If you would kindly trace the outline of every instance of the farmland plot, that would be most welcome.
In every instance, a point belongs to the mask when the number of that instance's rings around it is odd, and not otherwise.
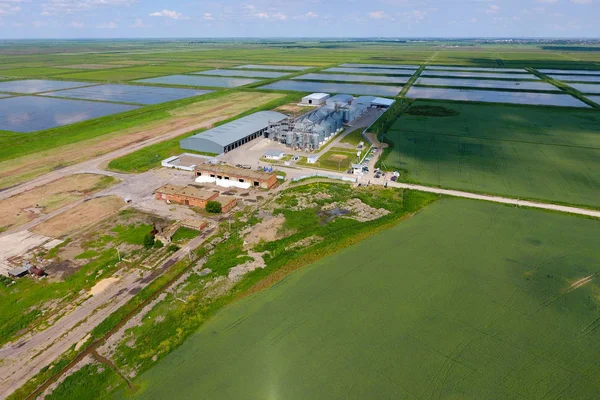
[[[599,391],[600,345],[598,283],[592,278],[600,267],[595,240],[600,234],[598,221],[474,201],[445,199],[392,228],[296,272],[269,289],[231,305],[211,319],[197,333],[135,382],[142,388],[135,398],[148,399],[168,398],[175,390],[179,399],[213,398],[292,399],[351,399],[374,398],[415,399],[534,399],[547,398],[594,399]]]
[[[426,184],[451,188],[591,206],[600,207],[600,116],[594,111],[556,110],[487,105],[439,103],[419,101],[413,107],[413,115],[405,114],[393,126],[385,137],[394,144],[384,161],[386,167],[406,170],[410,180]],[[440,109],[455,115],[435,117],[430,111]]]

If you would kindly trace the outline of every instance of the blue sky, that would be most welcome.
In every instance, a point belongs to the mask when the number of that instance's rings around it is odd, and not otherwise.
[[[185,37],[436,37],[600,37],[600,0],[285,0],[223,0],[219,1],[167,0],[0,0],[0,38],[56,38]]]

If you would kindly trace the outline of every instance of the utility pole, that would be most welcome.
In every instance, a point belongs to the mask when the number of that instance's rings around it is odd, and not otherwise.
[[[118,257],[118,260],[121,261],[120,251],[119,251],[118,247],[114,248],[116,249]]]

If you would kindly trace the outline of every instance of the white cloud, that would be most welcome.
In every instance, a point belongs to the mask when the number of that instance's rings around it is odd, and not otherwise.
[[[590,4],[594,1],[592,0],[571,0],[572,3],[577,4]]]
[[[78,28],[83,28],[85,26],[84,23],[83,23],[79,21],[72,21],[70,25],[71,27]]]
[[[173,10],[174,11],[164,9],[164,10],[158,12],[154,12],[150,14],[148,14],[152,17],[163,17],[178,20],[186,20],[191,19],[188,17],[183,15],[183,14]]]
[[[495,4],[491,4],[486,10],[485,12],[489,14],[495,14],[499,12],[500,8],[501,7]]]
[[[133,28],[145,28],[150,26],[145,24],[144,24],[142,19],[141,18],[137,18],[133,24],[130,26]]]
[[[209,21],[215,20],[214,19],[214,18],[212,14],[207,12],[203,14],[203,19]]]
[[[115,29],[119,26],[114,22],[108,22],[103,24],[97,25],[97,28],[104,29]]]
[[[391,17],[383,11],[379,10],[375,11],[373,11],[368,13],[368,17],[372,19],[380,20],[383,19],[390,19]]]
[[[478,21],[478,19],[474,17],[471,19],[472,24],[473,23],[477,23]]]
[[[288,19],[287,15],[281,12],[272,13],[262,12],[258,12],[250,15],[260,19],[275,20],[284,21]]]
[[[537,3],[546,4],[555,4],[559,1],[557,0],[536,0]]]
[[[42,15],[47,16],[61,14],[70,14],[101,7],[120,6],[129,6],[138,2],[138,0],[51,0],[41,4],[42,10]]]
[[[308,18],[309,19],[314,19],[319,17],[319,16],[316,12],[310,11],[305,14],[304,13],[304,17]]]
[[[15,4],[22,3],[22,1],[20,0],[0,0],[0,17],[7,15],[10,15],[18,13],[21,11],[21,7]]]

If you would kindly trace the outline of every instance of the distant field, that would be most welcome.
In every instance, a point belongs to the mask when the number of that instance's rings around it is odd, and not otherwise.
[[[433,106],[455,115],[445,116],[403,114],[392,127],[386,137],[394,145],[383,161],[387,169],[400,169],[408,171],[408,180],[436,186],[591,206],[600,207],[600,115],[596,111],[551,109],[527,107],[418,101],[412,106]]]
[[[60,76],[62,78],[72,80],[83,80],[106,81],[126,81],[153,77],[165,74],[161,72],[144,72],[132,71],[128,68],[125,69],[114,69],[98,70],[65,74]]]
[[[407,221],[290,275],[275,286],[225,308],[171,354],[133,382],[141,389],[136,396],[129,394],[121,398],[164,399],[176,391],[178,399],[217,398],[278,399],[595,399],[600,391],[600,326],[598,319],[600,285],[592,278],[600,267],[597,253],[598,221],[472,201],[446,199],[429,206]]]

